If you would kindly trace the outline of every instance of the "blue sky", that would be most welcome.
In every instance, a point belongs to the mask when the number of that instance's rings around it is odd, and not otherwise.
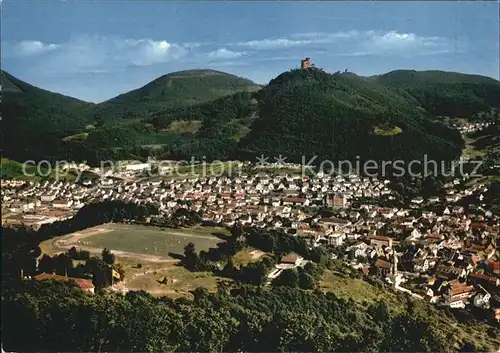
[[[262,85],[282,72],[299,66],[300,59],[309,56],[316,65],[332,72],[347,69],[361,75],[379,74],[396,69],[428,70],[433,69],[479,74],[499,79],[499,2],[493,2],[282,2],[236,2],[84,1],[34,1],[4,0],[1,5],[2,25],[2,68],[21,79],[40,87],[93,102],[99,102],[143,85],[166,73],[191,68],[211,68],[249,78]]]

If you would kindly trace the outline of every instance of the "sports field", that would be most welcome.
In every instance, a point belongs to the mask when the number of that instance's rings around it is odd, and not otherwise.
[[[186,245],[190,242],[194,243],[197,251],[206,250],[214,246],[230,233],[223,228],[213,227],[196,227],[181,229],[175,229],[113,223],[109,223],[70,234],[58,239],[52,244],[60,249],[66,249],[73,246],[96,253],[100,253],[104,247],[112,250],[119,257],[124,257],[147,261],[154,261],[173,260],[172,254],[182,254]]]

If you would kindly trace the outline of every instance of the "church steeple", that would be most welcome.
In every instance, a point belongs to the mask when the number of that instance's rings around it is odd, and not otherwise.
[[[398,272],[397,268],[398,264],[398,257],[396,252],[393,247],[392,249],[393,255],[394,260],[393,258],[394,265],[393,263],[393,269],[392,273],[395,277],[396,276]]]

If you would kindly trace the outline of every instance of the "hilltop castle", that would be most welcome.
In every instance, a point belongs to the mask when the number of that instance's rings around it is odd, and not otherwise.
[[[302,69],[306,69],[310,67],[311,67],[311,62],[309,57],[304,58],[306,59],[301,60],[301,67]]]

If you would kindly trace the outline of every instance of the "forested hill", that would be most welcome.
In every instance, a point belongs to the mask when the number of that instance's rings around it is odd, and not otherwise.
[[[469,75],[452,72],[431,71],[397,70],[372,78],[377,82],[388,87],[401,88],[405,90],[413,96],[418,99],[419,103],[432,114],[446,116],[469,117],[482,111],[486,111],[493,107],[500,107],[500,82],[492,78],[476,75]]]
[[[255,91],[261,87],[250,80],[215,70],[187,70],[168,74],[160,77],[140,88],[123,94],[102,103],[98,105],[96,113],[105,119],[122,118],[145,118],[158,113],[206,102],[241,91]]]
[[[451,130],[439,123],[442,116],[470,118],[481,112],[500,106],[500,82],[486,77],[436,71],[421,72],[400,70],[378,76],[362,77],[352,73],[326,73],[319,68],[286,71],[262,87],[249,80],[215,70],[191,70],[167,74],[138,89],[99,104],[91,104],[34,87],[6,73],[2,73],[5,88],[3,100],[4,156],[15,160],[38,159],[64,159],[94,161],[105,159],[145,158],[153,152],[160,158],[179,158],[205,156],[209,159],[241,159],[255,160],[255,156],[263,153],[269,156],[284,155],[289,160],[299,160],[302,155],[333,159],[352,159],[358,156],[363,159],[419,159],[425,154],[438,160],[457,158],[464,144],[457,130]]]
[[[55,142],[59,143],[61,136],[67,136],[82,131],[92,120],[91,113],[94,108],[94,104],[38,88],[16,78],[5,71],[1,71],[2,95],[2,122],[3,154],[14,158],[26,156],[38,156],[40,148]]]
[[[348,73],[329,74],[318,69],[295,70],[281,74],[259,92],[259,118],[254,123],[249,134],[242,140],[242,146],[250,153],[271,155],[282,154],[299,161],[302,155],[311,156],[318,155],[322,159],[353,160],[358,156],[362,159],[420,159],[426,154],[438,160],[449,160],[459,155],[463,145],[459,133],[432,121],[429,112],[421,108],[418,99],[403,89],[395,89],[380,84],[376,81]]]

